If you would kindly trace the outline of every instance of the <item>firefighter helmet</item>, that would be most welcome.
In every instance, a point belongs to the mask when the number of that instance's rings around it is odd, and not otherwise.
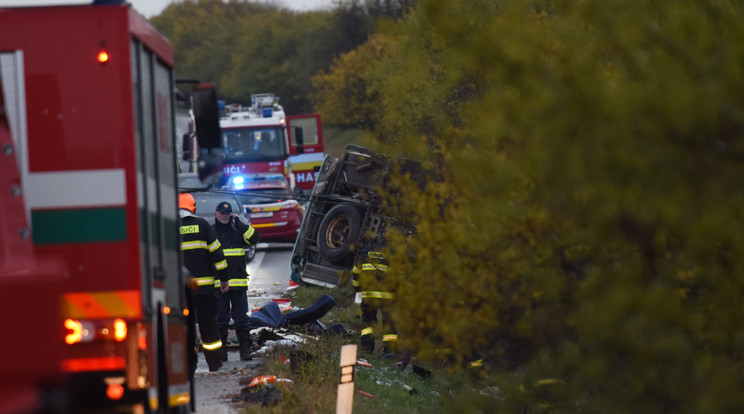
[[[195,200],[193,196],[188,193],[183,193],[179,195],[179,208],[188,210],[194,213],[196,208],[195,204]]]

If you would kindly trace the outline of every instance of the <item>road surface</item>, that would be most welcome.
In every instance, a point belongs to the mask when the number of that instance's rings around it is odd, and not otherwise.
[[[237,347],[230,345],[228,355],[228,360],[222,367],[228,369],[223,372],[209,373],[203,354],[199,354],[198,366],[195,376],[195,402],[196,412],[200,414],[233,414],[241,412],[246,406],[232,403],[232,398],[240,393],[245,384],[241,385],[240,380],[247,381],[256,376],[266,374],[260,370],[261,361],[257,358],[253,361],[240,361]],[[249,276],[248,294],[249,310],[256,309],[275,298],[281,298],[286,296],[289,283],[289,263],[293,244],[272,244],[260,243],[253,261],[247,265]],[[234,336],[231,330],[230,337]]]

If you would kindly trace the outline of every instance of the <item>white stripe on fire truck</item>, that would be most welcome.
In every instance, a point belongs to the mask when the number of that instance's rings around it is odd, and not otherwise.
[[[313,163],[322,163],[325,157],[325,154],[321,152],[316,152],[314,153],[306,153],[295,155],[289,157],[290,164],[295,165],[304,163],[308,164]]]
[[[126,204],[126,182],[124,169],[106,169],[99,170],[55,171],[30,173],[28,177],[28,184],[24,188],[33,189],[26,194],[27,207],[31,209],[114,206],[121,206]]]

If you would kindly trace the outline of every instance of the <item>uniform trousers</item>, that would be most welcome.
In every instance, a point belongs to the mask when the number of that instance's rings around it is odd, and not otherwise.
[[[248,310],[247,291],[230,288],[228,291],[219,295],[219,306],[218,323],[220,330],[225,331],[228,329],[230,320],[232,318],[235,330],[250,330],[249,321]]]
[[[222,346],[219,329],[217,322],[217,317],[219,310],[218,290],[216,288],[213,292],[207,293],[196,292],[193,296],[193,302],[195,311],[205,357],[211,371],[218,369],[221,364],[222,358]]]
[[[369,352],[373,352],[375,347],[375,333],[378,323],[378,312],[381,314],[383,342],[383,352],[388,353],[397,351],[397,332],[389,310],[392,304],[392,300],[388,299],[370,298],[364,298],[361,304],[363,330],[361,334],[361,344],[364,349]]]

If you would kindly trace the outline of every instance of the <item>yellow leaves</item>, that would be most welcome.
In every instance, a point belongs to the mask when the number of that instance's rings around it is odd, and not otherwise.
[[[370,86],[369,71],[371,67],[383,57],[388,46],[388,40],[383,35],[374,35],[362,46],[343,55],[336,59],[328,72],[321,73],[312,78],[316,93],[314,98],[318,109],[329,123],[369,128],[373,127],[372,121],[379,118],[378,112],[382,109],[374,91]]]

